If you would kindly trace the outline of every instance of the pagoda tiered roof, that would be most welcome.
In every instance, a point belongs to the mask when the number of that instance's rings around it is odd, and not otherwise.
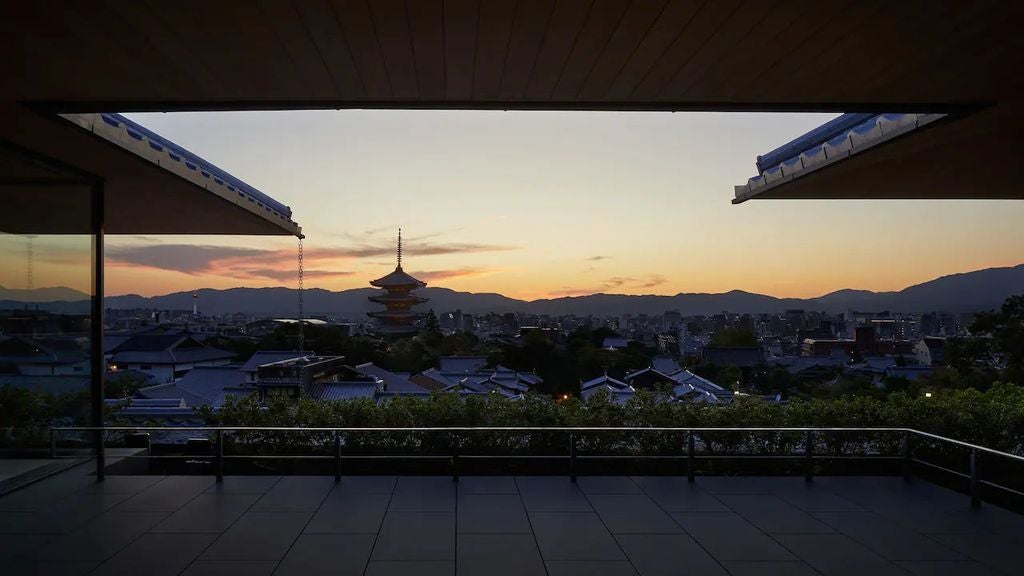
[[[369,296],[368,299],[373,302],[386,305],[389,304],[407,304],[411,305],[423,303],[429,299],[408,293],[402,293],[388,292],[377,296]]]
[[[426,283],[419,280],[411,276],[405,272],[399,264],[394,271],[380,278],[370,282],[371,286],[390,289],[398,289],[405,288],[412,289],[425,287]]]

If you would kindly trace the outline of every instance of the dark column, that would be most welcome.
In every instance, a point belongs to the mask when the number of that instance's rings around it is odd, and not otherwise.
[[[104,324],[104,236],[105,217],[104,186],[102,180],[93,184],[91,188],[91,228],[93,235],[93,293],[91,311],[91,343],[92,347],[91,364],[91,426],[104,427],[104,385],[106,365],[103,346]],[[96,473],[97,481],[102,481],[104,477],[105,458],[104,435],[103,430],[94,431],[94,441],[96,461]]]

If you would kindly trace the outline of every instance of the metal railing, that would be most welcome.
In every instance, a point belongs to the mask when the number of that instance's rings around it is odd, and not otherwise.
[[[688,481],[695,481],[697,460],[766,458],[773,459],[803,459],[805,481],[813,481],[815,462],[822,459],[851,458],[866,460],[900,460],[904,477],[909,479],[915,464],[968,480],[971,505],[978,508],[982,500],[980,487],[985,486],[1024,498],[1024,492],[981,478],[979,454],[985,454],[1024,464],[1024,456],[1010,453],[910,428],[890,427],[520,427],[514,426],[456,427],[318,427],[242,426],[183,427],[171,426],[111,426],[105,427],[74,426],[50,428],[50,458],[60,458],[57,439],[59,434],[71,432],[93,432],[101,437],[108,432],[199,432],[214,435],[213,469],[218,482],[223,480],[225,459],[262,459],[334,460],[335,480],[340,480],[343,459],[423,459],[448,460],[453,480],[458,481],[460,459],[559,459],[567,461],[570,481],[577,481],[577,460],[622,458],[639,459],[685,459]],[[568,446],[564,455],[541,455],[459,454],[458,442],[452,441],[457,435],[488,432],[531,433],[564,433],[568,435]],[[224,455],[225,434],[246,432],[299,433],[329,434],[333,445],[332,455]],[[447,454],[409,455],[396,454],[376,455],[342,455],[345,436],[367,433],[432,433],[448,435],[451,452]],[[685,454],[578,455],[580,437],[600,433],[623,433],[634,434],[663,433],[680,434],[684,438]],[[803,452],[783,454],[704,454],[696,452],[696,439],[699,434],[707,446],[707,436],[726,433],[754,433],[803,434]],[[819,434],[846,433],[900,434],[898,456],[880,454],[847,456],[815,453],[814,446]],[[967,450],[969,471],[963,472],[913,456],[911,443],[914,437]],[[153,455],[148,449],[145,455],[128,455],[123,458],[170,459],[196,458],[196,455]],[[98,463],[104,462],[105,442],[96,445]],[[97,478],[103,479],[103,469],[98,465]]]

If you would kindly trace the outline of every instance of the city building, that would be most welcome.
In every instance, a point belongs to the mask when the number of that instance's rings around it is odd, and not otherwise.
[[[171,382],[186,375],[191,369],[201,366],[221,366],[231,363],[235,356],[233,352],[206,346],[187,331],[165,333],[143,333],[132,335],[112,348],[108,353],[108,366],[110,371],[133,370],[151,375],[156,381],[165,383]]]
[[[941,365],[945,363],[945,351],[946,339],[938,337],[924,337],[914,345],[914,350],[918,363],[925,366]]]
[[[543,379],[533,373],[521,372],[502,366],[489,367],[487,358],[482,356],[446,356],[439,358],[438,367],[428,369],[410,377],[409,381],[428,390],[446,392],[475,393],[499,393],[507,397],[519,397],[543,383]]]

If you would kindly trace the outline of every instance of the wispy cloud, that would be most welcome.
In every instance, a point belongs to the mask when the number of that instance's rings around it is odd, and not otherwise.
[[[646,280],[641,283],[639,287],[642,288],[650,288],[654,287],[659,286],[667,282],[667,280],[664,276],[657,274],[653,274],[648,276]]]
[[[139,266],[180,272],[188,274],[198,274],[209,273],[216,263],[239,258],[261,259],[276,252],[269,250],[239,247],[202,245],[146,244],[147,245],[114,246],[107,248],[106,255],[109,263],[116,265]]]
[[[653,288],[661,285],[667,282],[666,278],[659,274],[650,274],[643,277],[627,277],[617,276],[609,278],[603,281],[599,287],[584,288],[572,287],[567,287],[549,292],[549,297],[561,297],[586,295],[604,292],[610,290],[620,290],[624,291]]]
[[[192,275],[213,275],[228,276],[242,280],[273,280],[279,282],[286,282],[297,278],[297,255],[290,251],[227,246],[172,244],[146,244],[142,245],[116,246],[108,247],[107,256],[108,264],[115,267],[133,267],[158,269]],[[323,268],[311,268],[303,271],[307,279],[332,279],[351,275],[355,272]],[[336,255],[332,250],[308,250],[305,256],[306,263],[315,263],[333,259]]]
[[[563,287],[562,289],[554,290],[548,293],[548,297],[566,297],[587,295],[599,292],[599,290],[567,287]]]
[[[651,274],[642,278],[628,277],[620,277],[618,276],[607,279],[603,282],[603,286],[607,288],[618,288],[622,287],[631,288],[652,288],[663,284],[668,281],[665,277],[659,274]]]
[[[297,265],[297,255],[293,250],[266,249],[232,246],[173,244],[154,244],[146,243],[109,247],[107,251],[108,262],[111,266],[151,268],[193,275],[225,275],[246,279],[257,278],[283,280],[294,276]],[[387,242],[345,246],[307,247],[304,254],[307,278],[333,278],[350,275],[351,271],[334,269],[338,261],[378,258],[394,255],[395,246]],[[425,256],[515,250],[515,246],[455,242],[437,243],[421,241],[407,247],[405,254],[411,256]],[[427,272],[437,279],[482,274],[484,269],[464,268],[464,269]]]
[[[482,276],[494,272],[494,270],[489,268],[480,268],[465,267],[457,269],[412,272],[411,275],[426,282],[430,282],[449,279]]]
[[[297,280],[297,270],[259,269],[244,269],[238,271],[241,278],[251,278],[256,279],[263,278],[276,280],[282,282]],[[322,279],[331,279],[344,277],[354,275],[353,271],[311,270],[304,270],[304,277],[311,280]]]
[[[403,253],[410,256],[425,256],[470,253],[487,252],[510,251],[520,249],[516,246],[476,243],[444,242],[445,243],[419,242],[411,241],[403,246]],[[367,243],[350,246],[325,249],[338,257],[363,258],[378,257],[395,253],[396,247],[394,243]]]
[[[598,255],[586,258],[587,261],[600,261],[610,259],[610,257],[609,256],[599,255]]]

